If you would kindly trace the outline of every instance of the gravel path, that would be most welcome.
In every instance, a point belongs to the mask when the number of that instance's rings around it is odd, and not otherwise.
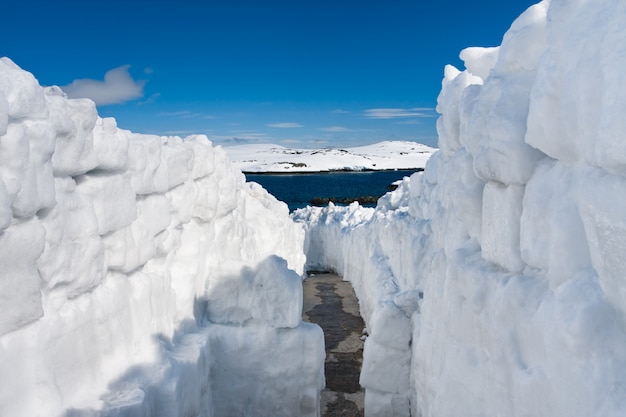
[[[326,388],[322,392],[321,417],[363,417],[364,390],[359,386],[359,377],[362,363],[363,343],[361,339],[364,324],[359,314],[358,301],[350,283],[342,280],[338,275],[326,273],[312,273],[303,281],[304,291],[303,321],[317,323],[324,331],[326,347],[326,361],[325,366]]]

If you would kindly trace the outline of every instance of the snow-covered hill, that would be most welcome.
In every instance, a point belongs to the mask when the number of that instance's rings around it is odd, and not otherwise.
[[[294,149],[271,144],[258,144],[231,146],[224,148],[232,163],[243,172],[257,173],[261,172],[284,173],[311,172],[348,170],[352,171],[375,170],[408,169],[423,168],[429,157],[437,150],[416,142],[402,141],[386,141],[371,145],[339,149],[333,148],[311,149]]]

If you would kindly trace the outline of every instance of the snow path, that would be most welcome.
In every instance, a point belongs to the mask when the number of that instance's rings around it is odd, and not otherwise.
[[[318,324],[324,331],[326,354],[325,372],[326,382],[326,389],[322,391],[321,408],[323,417],[358,417],[363,416],[364,400],[364,391],[358,382],[362,364],[363,342],[360,338],[365,324],[359,314],[359,307],[357,299],[351,284],[337,275],[329,273],[310,274],[303,282],[304,299],[303,310],[303,320]]]

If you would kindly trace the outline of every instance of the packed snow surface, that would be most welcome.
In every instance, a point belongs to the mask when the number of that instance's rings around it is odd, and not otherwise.
[[[276,200],[257,184],[246,183],[243,174],[229,163],[225,153],[202,135],[182,138],[142,135],[119,129],[113,119],[99,117],[91,100],[68,100],[57,87],[42,88],[32,75],[22,70],[6,57],[0,60],[0,311],[0,416],[59,416],[312,416],[319,415],[319,393],[323,387],[324,339],[319,326],[301,322],[304,230],[289,219],[287,205]]]
[[[339,149],[335,148],[311,149],[294,149],[271,144],[256,144],[229,146],[224,149],[234,165],[244,172],[256,173],[261,172],[285,173],[336,171],[343,170],[352,171],[375,170],[408,169],[423,168],[429,158],[436,149],[415,142],[405,141],[386,141],[371,145]]]
[[[440,150],[429,159],[424,172],[407,177],[397,190],[381,198],[375,210],[353,205],[346,207],[309,208],[296,211],[293,218],[307,227],[305,247],[310,268],[333,268],[353,283],[370,336],[365,346],[361,383],[366,389],[365,407],[367,416],[482,417],[488,416],[611,417],[626,416],[626,116],[626,2],[552,0],[535,4],[514,21],[498,48],[469,48],[460,53],[466,68],[462,71],[447,65],[437,108],[441,115],[437,125]]]

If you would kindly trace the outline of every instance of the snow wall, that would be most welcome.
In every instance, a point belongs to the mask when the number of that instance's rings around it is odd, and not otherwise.
[[[318,416],[320,391],[323,386],[324,339],[319,326],[301,323],[304,230],[289,219],[288,208],[256,184],[246,184],[244,176],[230,164],[221,148],[213,148],[206,137],[170,138],[135,134],[117,128],[115,120],[98,118],[93,101],[67,99],[57,87],[45,88],[6,57],[0,63],[0,311],[0,415],[5,416]]]
[[[626,116],[626,2],[551,0],[532,6],[511,25],[499,48],[468,48],[460,53],[466,67],[465,71],[447,66],[438,105],[439,151],[430,159],[424,171],[404,180],[398,190],[383,197],[375,210],[355,206],[303,209],[293,216],[307,226],[306,250],[310,267],[335,269],[354,285],[370,335],[365,346],[361,383],[366,389],[365,409],[368,416],[528,416],[573,417],[626,416]]]

